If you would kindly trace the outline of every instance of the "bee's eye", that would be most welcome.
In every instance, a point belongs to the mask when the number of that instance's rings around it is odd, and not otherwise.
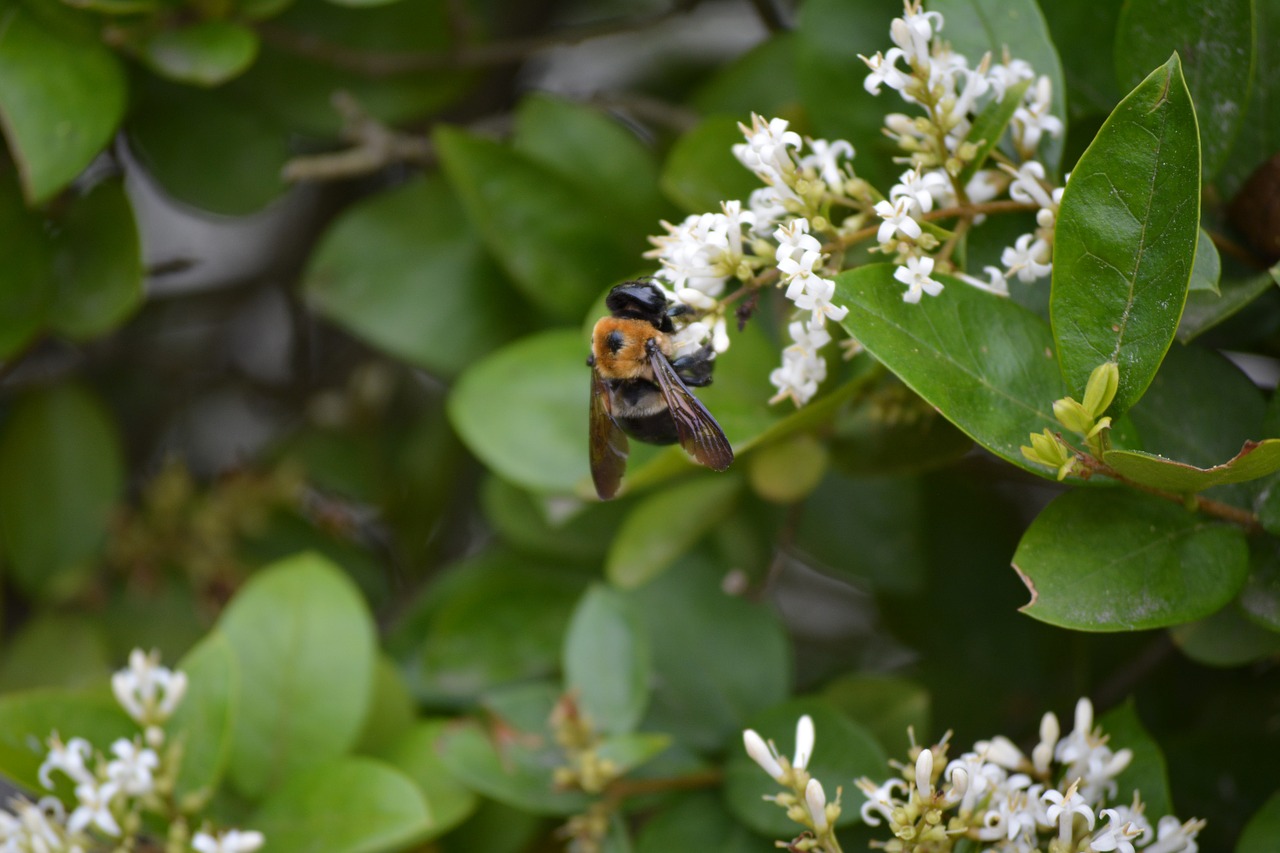
[[[625,346],[625,338],[623,334],[616,330],[612,330],[605,337],[604,343],[610,353],[615,354]]]

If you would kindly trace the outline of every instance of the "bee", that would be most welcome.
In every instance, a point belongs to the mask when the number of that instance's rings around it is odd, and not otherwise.
[[[712,381],[714,351],[708,344],[685,356],[672,358],[673,318],[688,309],[678,305],[670,308],[662,290],[648,281],[628,281],[613,288],[605,300],[611,315],[601,318],[594,327],[588,365],[592,370],[589,428],[590,468],[599,498],[611,499],[619,488],[629,452],[628,436],[652,444],[680,444],[696,461],[716,471],[724,471],[734,459],[732,448],[716,420],[688,388],[708,386]]]

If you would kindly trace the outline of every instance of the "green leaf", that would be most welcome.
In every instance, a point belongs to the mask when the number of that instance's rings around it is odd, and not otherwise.
[[[986,293],[947,276],[935,276],[947,286],[942,294],[913,305],[902,302],[902,285],[893,277],[894,265],[876,263],[839,274],[835,302],[851,309],[841,324],[883,364],[969,436],[1006,461],[1046,477],[1051,475],[1028,462],[1019,451],[1031,433],[1058,427],[1052,412],[1052,402],[1063,396],[1062,381],[1053,359],[1053,344],[1048,327],[1034,314],[1011,301]]]
[[[1050,113],[1067,125],[1064,77],[1056,48],[1038,4],[1032,0],[930,0],[929,9],[944,14],[945,28],[941,35],[955,51],[969,58],[971,67],[976,67],[983,54],[990,51],[993,62],[1001,62],[1006,49],[1011,56],[1031,60],[1037,75],[1047,75],[1051,81],[1052,99]],[[1039,158],[1050,174],[1057,174],[1060,168],[1065,133],[1055,137],[1046,134],[1041,141]]]
[[[234,651],[223,633],[216,630],[207,636],[179,662],[176,668],[187,675],[189,689],[165,729],[182,740],[183,757],[175,792],[180,801],[193,796],[204,800],[216,793],[230,757],[234,719],[233,712],[242,689]]]
[[[1189,283],[1188,299],[1195,291],[1207,291],[1220,296],[1219,283],[1221,272],[1221,260],[1213,241],[1206,231],[1200,229],[1198,235],[1196,255]]]
[[[1280,470],[1280,439],[1267,439],[1261,442],[1247,441],[1238,454],[1229,460],[1211,468],[1200,468],[1153,454],[1136,451],[1115,450],[1104,453],[1104,461],[1126,477],[1141,484],[1179,493],[1194,493],[1216,485],[1243,482],[1260,478]]]
[[[1206,666],[1231,667],[1264,662],[1280,654],[1280,633],[1266,628],[1248,618],[1234,602],[1206,618],[1171,628],[1171,635],[1177,645],[1188,658]]]
[[[1253,14],[1251,40],[1254,54],[1253,73],[1245,114],[1228,155],[1224,160],[1218,181],[1224,198],[1233,198],[1258,166],[1267,161],[1280,147],[1280,60],[1280,42],[1276,39],[1280,28],[1280,7],[1272,0],[1251,3]]]
[[[740,118],[726,115],[712,115],[680,136],[671,148],[662,167],[660,186],[665,195],[687,213],[721,212],[721,201],[740,200],[745,205],[752,191],[763,186],[758,178],[737,160],[732,151],[732,145],[743,142],[743,135],[738,126]],[[650,226],[653,233],[659,233],[659,225],[655,222]]]
[[[290,778],[348,750],[359,737],[371,697],[375,660],[373,622],[355,585],[333,564],[315,554],[303,554],[275,563],[252,578],[233,598],[218,623],[234,650],[243,685],[253,685],[241,691],[234,711],[236,720],[228,778],[245,795],[255,799]]]
[[[481,693],[497,686],[553,674],[559,664],[563,635],[575,605],[587,583],[584,578],[564,571],[561,566],[496,551],[457,564],[414,603],[388,638],[388,649],[401,664],[411,691],[423,701],[442,705],[473,700]]]
[[[1032,601],[1021,609],[1032,617],[1057,626],[1086,631],[1128,631],[1170,626],[1202,618],[1222,608],[1242,587],[1248,570],[1247,546],[1241,529],[1210,521],[1178,505],[1141,493],[1111,489],[1073,491],[1060,496],[1041,512],[1023,536],[1012,562],[1032,593]]]
[[[902,152],[881,133],[885,113],[901,109],[901,102],[896,93],[882,89],[879,97],[867,93],[863,84],[868,71],[857,55],[871,56],[890,47],[889,33],[891,21],[902,9],[891,3],[851,3],[846,0],[810,0],[800,7],[796,32],[796,73],[803,105],[812,126],[813,135],[830,139],[844,138],[854,143],[857,150],[855,165],[858,175],[878,186],[889,186],[902,171],[902,166],[891,161]]]
[[[556,789],[551,769],[564,760],[557,749],[550,745],[550,737],[504,737],[498,732],[487,732],[474,721],[460,721],[448,727],[438,740],[438,748],[441,759],[452,774],[477,792],[525,811],[551,815],[568,815],[583,812],[591,800],[579,791]]]
[[[635,606],[620,592],[601,585],[594,585],[586,593],[576,608],[564,640],[563,667],[566,689],[575,692],[580,707],[598,730],[619,735],[632,731],[640,720],[648,703],[651,672],[648,638]]]
[[[1220,295],[1201,290],[1189,293],[1183,315],[1178,328],[1177,337],[1180,342],[1185,344],[1237,313],[1274,286],[1272,274],[1263,273],[1249,278],[1229,278],[1220,283]]]
[[[710,792],[693,792],[674,799],[668,805],[644,823],[636,840],[636,853],[668,853],[679,850],[694,850],[712,853],[754,853],[767,848],[768,843],[749,831],[728,812],[717,794]],[[758,805],[762,810],[768,805]]]
[[[138,727],[107,692],[76,692],[57,690],[32,690],[0,697],[0,771],[9,779],[30,791],[44,791],[38,777],[38,770],[47,752],[47,740],[55,730],[65,741],[73,737],[83,737],[100,749],[105,749],[118,738],[133,738],[138,732]],[[59,788],[64,784],[59,774]]]
[[[362,757],[341,757],[292,776],[270,794],[248,823],[267,837],[270,850],[288,853],[324,850],[328,853],[365,853],[406,849],[425,838],[432,828],[431,817],[418,789],[406,775],[381,761]]]
[[[836,787],[847,784],[847,779],[865,776],[878,779],[890,774],[884,752],[867,731],[825,701],[811,697],[792,700],[753,717],[748,724],[764,738],[773,741],[781,753],[794,756],[796,722],[806,713],[814,720],[815,747],[807,769],[823,786],[829,800],[834,799]],[[726,767],[725,800],[729,808],[740,821],[755,831],[774,838],[791,838],[797,834],[797,826],[787,818],[784,808],[762,806],[763,797],[777,794],[779,785],[746,754],[739,743],[730,753]],[[836,826],[846,826],[859,820],[858,809],[844,807]]]
[[[634,588],[644,585],[663,572],[678,558],[730,513],[742,484],[738,477],[708,474],[651,495],[635,507],[616,534],[605,562],[605,574],[612,583],[623,588]],[[662,530],[661,535],[654,535],[654,530]]]
[[[1163,61],[1173,49],[1182,58],[1186,82],[1198,117],[1204,181],[1212,178],[1222,164],[1245,115],[1253,73],[1253,0],[1212,0],[1128,0],[1121,9],[1115,40],[1115,65],[1120,84],[1127,89],[1138,84],[1150,68]]]
[[[455,430],[475,455],[498,475],[533,491],[571,493],[588,475],[587,427],[590,372],[585,363],[590,342],[575,331],[555,330],[529,336],[501,349],[470,367],[459,379],[448,397],[448,413]]]
[[[1196,120],[1176,55],[1138,86],[1117,106],[1075,168],[1062,200],[1055,238],[1050,313],[1058,354],[1069,392],[1078,399],[1091,370],[1108,360],[1119,362],[1120,386],[1110,412],[1121,414],[1139,399],[1155,374],[1176,330],[1186,296],[1198,235],[1200,184]]]
[[[664,733],[638,732],[610,735],[602,740],[598,749],[600,759],[608,761],[624,775],[648,763],[666,751],[672,742],[672,737]]]
[[[449,724],[444,718],[420,721],[385,747],[378,756],[409,776],[417,786],[427,805],[431,820],[431,837],[445,833],[474,813],[478,805],[478,799],[472,791],[460,784],[448,770],[436,750],[436,742]]]
[[[468,216],[506,272],[530,301],[557,319],[576,321],[594,300],[602,284],[625,275],[636,265],[644,248],[641,235],[625,233],[614,227],[608,212],[577,185],[525,155],[493,141],[446,126],[439,126],[433,136],[446,176],[457,193]]]
[[[490,476],[482,486],[481,501],[486,518],[503,540],[522,552],[562,561],[598,565],[602,562],[622,520],[631,508],[626,502],[617,501],[584,503],[571,514],[565,515],[563,504],[557,498],[530,493],[496,476]]]
[[[374,345],[403,360],[449,378],[512,337],[520,329],[521,301],[511,290],[464,217],[460,203],[440,176],[432,175],[372,197],[348,209],[327,232],[309,262],[303,285],[308,299],[325,316]]]
[[[1241,611],[1258,625],[1276,632],[1280,632],[1280,541],[1270,537],[1255,537],[1251,542],[1251,560],[1250,573],[1239,599]]]
[[[156,73],[175,81],[209,87],[220,85],[243,73],[254,61],[260,48],[257,32],[243,25],[224,20],[207,20],[178,28],[163,30],[148,38],[141,48],[141,58]]]
[[[384,655],[378,655],[374,671],[374,684],[369,713],[364,721],[362,733],[355,747],[357,752],[379,756],[387,747],[409,731],[415,723],[417,715],[416,701],[404,680],[395,661]]]
[[[931,719],[931,698],[927,689],[914,681],[898,676],[869,673],[842,676],[826,685],[820,696],[846,715],[866,728],[882,746],[889,746],[894,753],[904,752],[909,745],[908,728],[912,729],[917,742],[926,743],[930,741]]]
[[[1249,820],[1240,837],[1234,853],[1268,853],[1275,850],[1280,843],[1280,790],[1276,790]]]
[[[47,304],[51,295],[53,252],[52,241],[46,236],[43,219],[25,207],[16,178],[0,168],[0,256],[6,260],[0,266],[0,361],[6,361],[30,342],[43,324]]]
[[[97,41],[49,31],[19,5],[10,3],[0,15],[0,124],[19,172],[25,196],[31,205],[45,202],[74,179],[109,142],[123,116],[126,102],[126,81],[120,65],[112,53]]]
[[[0,528],[13,581],[30,596],[60,598],[75,593],[90,577],[108,533],[110,517],[124,486],[124,462],[119,435],[110,415],[92,394],[76,385],[64,384],[34,393],[18,402],[0,438]]]
[[[704,116],[719,113],[748,122],[751,111],[767,116],[794,114],[799,107],[799,89],[795,56],[797,37],[794,32],[780,31],[716,70],[713,76],[701,84],[688,101]]]
[[[107,646],[101,625],[95,620],[84,615],[46,611],[34,614],[6,643],[0,670],[0,692],[4,693],[37,687],[80,688],[103,683],[111,671]]]
[[[1141,800],[1146,805],[1145,813],[1154,821],[1173,812],[1166,762],[1159,746],[1143,727],[1132,698],[1102,715],[1097,721],[1098,725],[1109,738],[1108,744],[1112,750],[1131,749],[1134,757],[1129,765],[1116,779],[1118,794],[1109,800],[1118,803],[1132,803],[1134,791],[1141,792]]]
[[[1097,51],[1068,49],[1060,54],[1065,79],[1068,86],[1066,99],[1073,118],[1085,114],[1107,113],[1121,96],[1112,64],[1099,59]],[[1105,45],[1114,42],[1114,34],[1121,4],[1043,3],[1041,9],[1049,27],[1053,43],[1060,46],[1091,44]]]
[[[276,125],[268,113],[259,112],[226,89],[207,91],[154,79],[137,89],[136,99],[127,128],[131,150],[168,193],[180,201],[211,213],[235,216],[256,212],[280,196],[286,188],[280,173],[291,154],[286,131]]]
[[[87,196],[75,200],[61,219],[53,242],[55,294],[48,310],[48,325],[59,334],[77,340],[99,336],[120,325],[141,304],[143,297],[143,271],[138,231],[122,181],[112,180],[98,184]]]
[[[664,207],[658,188],[658,168],[652,151],[630,130],[595,109],[580,103],[535,93],[523,98],[516,110],[512,144],[514,149],[555,172],[607,209],[619,229],[642,234],[655,230]]]
[[[724,593],[720,586],[723,570],[713,564],[688,559],[632,594],[641,612],[651,644],[653,668],[662,678],[655,683],[643,729],[671,733],[680,744],[701,751],[716,751],[740,742],[741,729],[750,716],[785,699],[790,686],[791,650],[777,616],[768,608]]]

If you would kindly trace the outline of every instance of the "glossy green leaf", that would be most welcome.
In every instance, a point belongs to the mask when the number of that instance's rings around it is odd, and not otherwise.
[[[1111,801],[1119,803],[1133,802],[1133,792],[1140,792],[1147,814],[1156,818],[1173,813],[1166,762],[1159,746],[1143,726],[1133,701],[1129,700],[1101,715],[1096,723],[1109,737],[1108,746],[1113,750],[1128,749],[1133,752],[1133,757],[1128,767],[1116,778],[1118,793]]]
[[[650,762],[668,749],[672,742],[672,737],[664,733],[642,732],[631,732],[608,736],[601,741],[597,752],[601,759],[611,762],[621,773],[625,774]]]
[[[0,256],[6,259],[0,266],[0,361],[6,361],[28,343],[40,329],[51,294],[53,251],[52,243],[45,233],[42,217],[26,208],[15,176],[0,169]]]
[[[84,692],[45,689],[20,692],[0,697],[0,770],[7,778],[33,792],[44,790],[38,778],[39,767],[47,753],[48,737],[56,731],[66,740],[73,736],[84,738],[102,750],[120,737],[132,739],[138,733],[138,727],[125,713],[108,691]],[[53,778],[70,793],[70,788],[59,773]]]
[[[172,80],[209,87],[222,84],[244,72],[256,59],[260,39],[255,31],[243,25],[225,20],[206,20],[178,28],[162,30],[145,41],[140,56],[153,71]]]
[[[33,688],[80,688],[101,685],[111,672],[110,658],[102,626],[93,618],[78,614],[50,611],[34,613],[5,644],[0,662],[0,694]]]
[[[57,333],[76,340],[98,336],[118,326],[141,304],[143,297],[143,272],[139,237],[132,210],[121,181],[112,180],[98,184],[87,196],[75,200],[61,219],[54,241],[54,272],[55,292],[48,310],[48,325]]]
[[[576,321],[595,298],[603,283],[622,277],[637,265],[644,247],[642,235],[619,232],[611,222],[607,211],[580,187],[526,155],[488,139],[441,125],[433,136],[445,174],[461,200],[466,213],[492,253],[529,300],[557,319]]]
[[[400,672],[396,662],[384,655],[379,655],[374,670],[374,683],[369,712],[364,721],[362,733],[354,749],[360,753],[379,756],[393,743],[402,737],[414,726],[417,716],[417,703]]]
[[[903,286],[893,277],[894,265],[876,263],[839,274],[835,302],[851,309],[841,324],[881,362],[966,434],[1008,462],[1047,477],[1047,473],[1025,460],[1019,449],[1033,432],[1059,427],[1052,414],[1052,402],[1063,396],[1062,380],[1053,358],[1053,343],[1048,328],[1040,318],[1018,305],[945,276],[936,277],[947,285],[943,293],[914,305],[902,301]]]
[[[833,799],[836,787],[847,784],[847,779],[865,776],[879,780],[891,774],[885,753],[865,729],[821,699],[804,698],[792,700],[751,718],[748,724],[767,740],[773,740],[780,753],[794,756],[796,722],[806,713],[814,720],[815,747],[807,769],[821,783],[829,799]],[[739,742],[730,753],[726,769],[725,802],[736,817],[753,830],[773,838],[791,838],[797,834],[796,825],[788,819],[783,808],[762,808],[763,797],[777,794],[779,784],[746,755]],[[836,825],[846,826],[859,820],[858,809],[845,807]]]
[[[949,42],[955,51],[969,58],[971,67],[975,67],[984,53],[991,52],[992,62],[1001,62],[1006,49],[1011,56],[1030,61],[1037,74],[1049,76],[1053,95],[1050,112],[1066,125],[1066,106],[1064,77],[1058,53],[1038,4],[1033,0],[930,0],[929,10],[941,12],[945,19],[945,26],[940,37]],[[1057,174],[1061,164],[1064,134],[1054,137],[1046,133],[1041,139],[1039,158],[1051,174]]]
[[[546,558],[597,565],[602,562],[619,525],[631,508],[626,502],[587,502],[566,515],[564,504],[555,497],[532,494],[496,476],[490,476],[481,489],[481,500],[485,517],[504,541],[523,552]]]
[[[448,398],[448,413],[455,430],[475,455],[501,477],[535,491],[570,492],[588,476],[587,428],[590,372],[585,363],[590,342],[574,331],[554,330],[529,336],[503,348],[475,364],[462,374]]]
[[[1250,819],[1240,837],[1235,853],[1268,853],[1280,847],[1280,790],[1277,790]]]
[[[501,731],[487,731],[474,721],[458,721],[447,728],[437,741],[441,759],[452,774],[477,792],[525,811],[551,815],[568,815],[582,812],[590,801],[588,796],[578,791],[558,789],[553,783],[552,768],[562,760],[549,735],[521,737],[503,736]]]
[[[1088,113],[1109,112],[1122,94],[1116,82],[1113,64],[1100,60],[1097,50],[1073,50],[1068,47],[1059,53],[1068,90],[1066,100],[1073,117]],[[1053,43],[1060,47],[1087,44],[1105,45],[1112,43],[1121,4],[1043,3],[1040,7],[1048,25]],[[1075,135],[1074,125],[1069,133]]]
[[[614,539],[605,562],[605,572],[611,583],[624,588],[635,588],[645,584],[668,569],[677,558],[688,550],[732,510],[735,497],[742,486],[741,480],[734,476],[708,474],[656,493],[640,502],[628,516]],[[653,535],[659,529],[662,535]]]
[[[406,849],[427,836],[432,828],[431,815],[417,787],[408,776],[384,762],[362,757],[340,757],[288,778],[268,796],[248,823],[266,836],[271,850],[292,853],[323,850],[329,853],[365,853]]]
[[[931,698],[927,689],[919,683],[899,676],[870,673],[860,673],[841,677],[827,684],[821,693],[822,697],[850,718],[860,724],[889,752],[902,755],[910,743],[908,729],[912,729],[917,743],[928,743],[931,736]]]
[[[724,569],[709,562],[688,559],[633,593],[650,637],[654,672],[662,674],[655,684],[643,729],[671,733],[681,745],[701,751],[715,751],[739,744],[741,730],[749,717],[785,699],[790,686],[791,649],[777,616],[767,607],[725,594],[720,585]]]
[[[437,704],[466,702],[497,686],[551,675],[559,665],[564,630],[587,582],[579,575],[566,572],[560,566],[497,550],[457,564],[410,607],[387,641],[390,652],[402,665],[409,688],[421,700]]]
[[[433,175],[376,195],[348,209],[328,231],[311,258],[303,283],[308,300],[325,316],[390,354],[448,378],[512,337],[520,328],[523,301],[513,293],[464,217],[460,204],[443,179]]]
[[[1200,176],[1195,116],[1176,55],[1152,73],[1117,106],[1075,168],[1063,197],[1055,235],[1051,315],[1058,356],[1069,391],[1078,398],[1092,369],[1107,361],[1119,362],[1120,385],[1110,412],[1123,413],[1140,398],[1156,371],[1176,331],[1183,308],[1198,239]]]
[[[722,201],[739,200],[745,205],[752,191],[763,186],[758,178],[737,160],[732,151],[732,146],[743,142],[743,135],[738,125],[741,121],[750,124],[749,116],[712,115],[680,136],[671,149],[663,165],[660,183],[663,193],[687,213],[720,212]],[[650,234],[663,233],[655,221],[650,227]]]
[[[1221,260],[1216,248],[1207,232],[1201,229],[1198,235],[1196,255],[1189,283],[1188,299],[1196,291],[1207,291],[1220,296],[1219,283],[1221,272]]]
[[[371,696],[375,662],[373,622],[356,587],[336,566],[316,554],[303,554],[276,563],[254,576],[237,594],[223,613],[218,625],[234,649],[242,684],[255,686],[239,693],[228,778],[245,796],[258,797],[288,779],[348,750],[359,737]]]
[[[1126,89],[1137,85],[1151,68],[1164,61],[1173,49],[1181,56],[1187,88],[1196,107],[1205,181],[1213,177],[1220,167],[1245,116],[1253,70],[1253,0],[1128,0],[1121,10],[1115,38],[1115,65],[1120,85]]]
[[[478,798],[470,789],[462,785],[448,770],[436,750],[436,742],[450,723],[444,719],[422,720],[390,743],[379,753],[379,757],[409,776],[418,787],[426,803],[431,820],[431,835],[435,836],[448,831],[474,813],[478,805]]]
[[[630,732],[637,726],[648,703],[650,681],[652,677],[648,636],[633,603],[618,591],[602,585],[595,585],[589,589],[576,608],[566,633],[562,660],[566,689],[575,693],[580,708],[600,731],[616,734]]]
[[[664,206],[658,191],[658,168],[654,155],[634,133],[598,110],[577,102],[532,93],[521,100],[516,112],[512,143],[514,149],[557,173],[609,211],[617,228],[644,234],[656,231]]]
[[[958,177],[960,185],[966,186],[976,173],[984,166],[991,151],[1000,143],[1016,111],[1021,105],[1025,94],[1032,81],[1025,80],[1008,88],[1000,101],[992,100],[978,113],[965,139],[976,146],[976,155],[964,168]]]
[[[1053,625],[1087,631],[1130,631],[1174,625],[1198,619],[1215,612],[1233,598],[1243,585],[1248,569],[1248,553],[1242,530],[1210,520],[1173,503],[1137,492],[1109,489],[1072,491],[1060,496],[1041,512],[1024,535],[1013,558],[1014,566],[1030,589],[1032,601],[1022,608],[1028,615]]]
[[[1187,343],[1240,311],[1274,286],[1273,276],[1267,272],[1247,278],[1232,278],[1221,281],[1218,294],[1204,291],[1189,292],[1183,315],[1176,336],[1181,343]]]
[[[1206,666],[1231,667],[1264,662],[1280,654],[1280,633],[1262,626],[1246,616],[1234,602],[1217,612],[1198,621],[1176,626],[1170,632],[1175,643],[1188,658]]]
[[[636,853],[668,853],[679,850],[694,850],[718,853],[757,853],[766,848],[769,842],[750,832],[727,811],[720,797],[712,792],[694,792],[674,799],[664,808],[644,823],[636,840]]]
[[[179,798],[193,797],[208,798],[216,792],[230,757],[234,711],[243,688],[234,651],[224,634],[216,630],[209,634],[174,667],[187,675],[188,687],[182,702],[164,728],[171,734],[181,738],[183,758],[176,784],[176,793]]]
[[[867,92],[863,84],[869,71],[857,55],[872,56],[893,46],[889,36],[891,20],[902,13],[901,7],[891,3],[851,3],[846,0],[811,0],[800,7],[796,31],[796,73],[803,105],[814,136],[830,139],[842,138],[851,141],[857,150],[856,168],[859,175],[877,186],[889,186],[904,168],[891,160],[902,153],[881,132],[884,114],[901,110],[902,104],[896,93],[883,87],[878,97]]]
[[[50,31],[19,4],[9,4],[0,13],[0,124],[18,169],[26,199],[33,204],[43,203],[74,179],[109,142],[125,112],[126,84],[123,70],[113,54],[96,40]]]
[[[1229,460],[1211,468],[1200,468],[1156,455],[1137,451],[1114,450],[1104,453],[1104,461],[1123,475],[1137,483],[1174,492],[1187,493],[1197,492],[1213,486],[1257,479],[1280,470],[1280,439],[1268,439],[1261,442],[1247,442],[1237,455]]]
[[[226,89],[207,91],[155,79],[138,88],[127,129],[131,150],[168,193],[184,203],[212,213],[236,216],[256,212],[274,200],[287,188],[280,174],[291,153],[286,132],[269,117]]]
[[[1256,168],[1280,150],[1280,60],[1280,41],[1276,38],[1280,30],[1280,6],[1272,0],[1256,0],[1252,4],[1252,46],[1254,54],[1253,73],[1245,114],[1230,150],[1222,165],[1218,182],[1222,189],[1224,198],[1232,198]]]
[[[90,576],[101,554],[115,505],[124,488],[124,459],[116,424],[95,397],[82,387],[66,384],[35,392],[19,402],[0,436],[0,528],[12,580],[30,596],[59,598],[74,593]]]

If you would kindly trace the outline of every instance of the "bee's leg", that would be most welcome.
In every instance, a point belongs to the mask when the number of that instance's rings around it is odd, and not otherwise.
[[[676,359],[672,361],[672,366],[680,378],[687,386],[696,387],[703,387],[711,384],[714,365],[714,351],[708,343],[694,352]]]
[[[595,358],[594,353],[590,353],[586,361],[586,366],[594,368],[595,364]]]

